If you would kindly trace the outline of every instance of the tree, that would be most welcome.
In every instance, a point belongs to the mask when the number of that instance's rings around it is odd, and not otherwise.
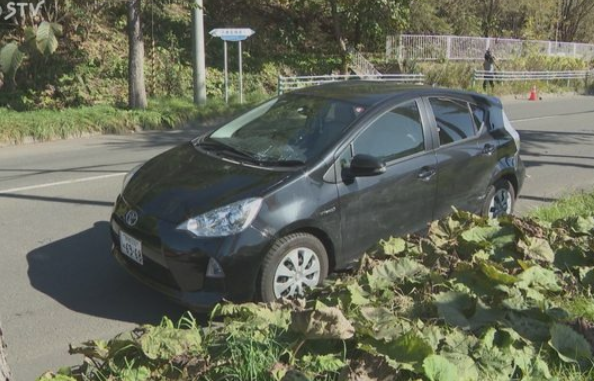
[[[0,381],[10,381],[10,370],[7,362],[6,351],[6,345],[3,334],[1,322],[0,323]]]
[[[586,39],[590,40],[592,36],[580,36],[581,31],[586,25],[584,24],[592,24],[592,19],[594,16],[594,1],[590,0],[560,0],[559,36],[561,41],[575,41],[579,39]]]
[[[145,86],[144,69],[144,48],[143,35],[141,21],[141,0],[127,0],[127,15],[129,47],[129,71],[128,79],[129,97],[129,108],[134,109],[145,109],[147,106],[147,99]]]

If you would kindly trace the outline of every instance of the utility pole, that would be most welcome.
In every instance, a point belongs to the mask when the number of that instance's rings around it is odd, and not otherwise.
[[[203,0],[195,0],[194,7],[192,13],[192,41],[193,63],[193,77],[194,99],[194,103],[198,105],[202,105],[206,104],[206,78],[205,55],[204,30],[204,17]]]
[[[1,321],[0,323],[0,381],[9,381],[11,378],[10,371],[6,357],[6,345],[3,334],[2,330]]]

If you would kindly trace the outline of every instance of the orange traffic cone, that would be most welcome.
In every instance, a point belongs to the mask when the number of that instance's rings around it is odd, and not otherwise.
[[[536,87],[537,86],[532,86],[532,88],[529,95],[529,101],[534,101],[538,100],[537,92]]]

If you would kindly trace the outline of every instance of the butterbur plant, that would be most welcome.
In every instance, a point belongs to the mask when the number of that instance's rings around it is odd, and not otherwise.
[[[572,304],[590,300],[594,266],[594,218],[574,217],[543,224],[529,218],[504,217],[493,221],[456,210],[451,216],[431,224],[428,236],[384,239],[362,262],[361,270],[329,281],[322,287],[311,292],[303,299],[270,304],[220,304],[214,309],[208,327],[201,327],[188,315],[177,325],[166,319],[158,326],[144,326],[108,341],[90,341],[70,351],[87,356],[82,366],[44,375],[41,380],[299,380],[427,380],[431,381],[528,380],[586,380],[592,373],[594,324],[583,316],[575,316]]]

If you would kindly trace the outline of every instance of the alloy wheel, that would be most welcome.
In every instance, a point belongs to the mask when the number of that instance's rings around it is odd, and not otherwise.
[[[504,215],[511,214],[512,210],[512,196],[508,189],[501,188],[496,191],[491,200],[489,208],[489,218],[496,218]]]
[[[319,258],[313,250],[305,247],[299,247],[291,250],[283,257],[278,266],[275,273],[273,287],[276,298],[291,297],[303,294],[305,288],[312,288],[319,284],[321,273],[321,267]]]

